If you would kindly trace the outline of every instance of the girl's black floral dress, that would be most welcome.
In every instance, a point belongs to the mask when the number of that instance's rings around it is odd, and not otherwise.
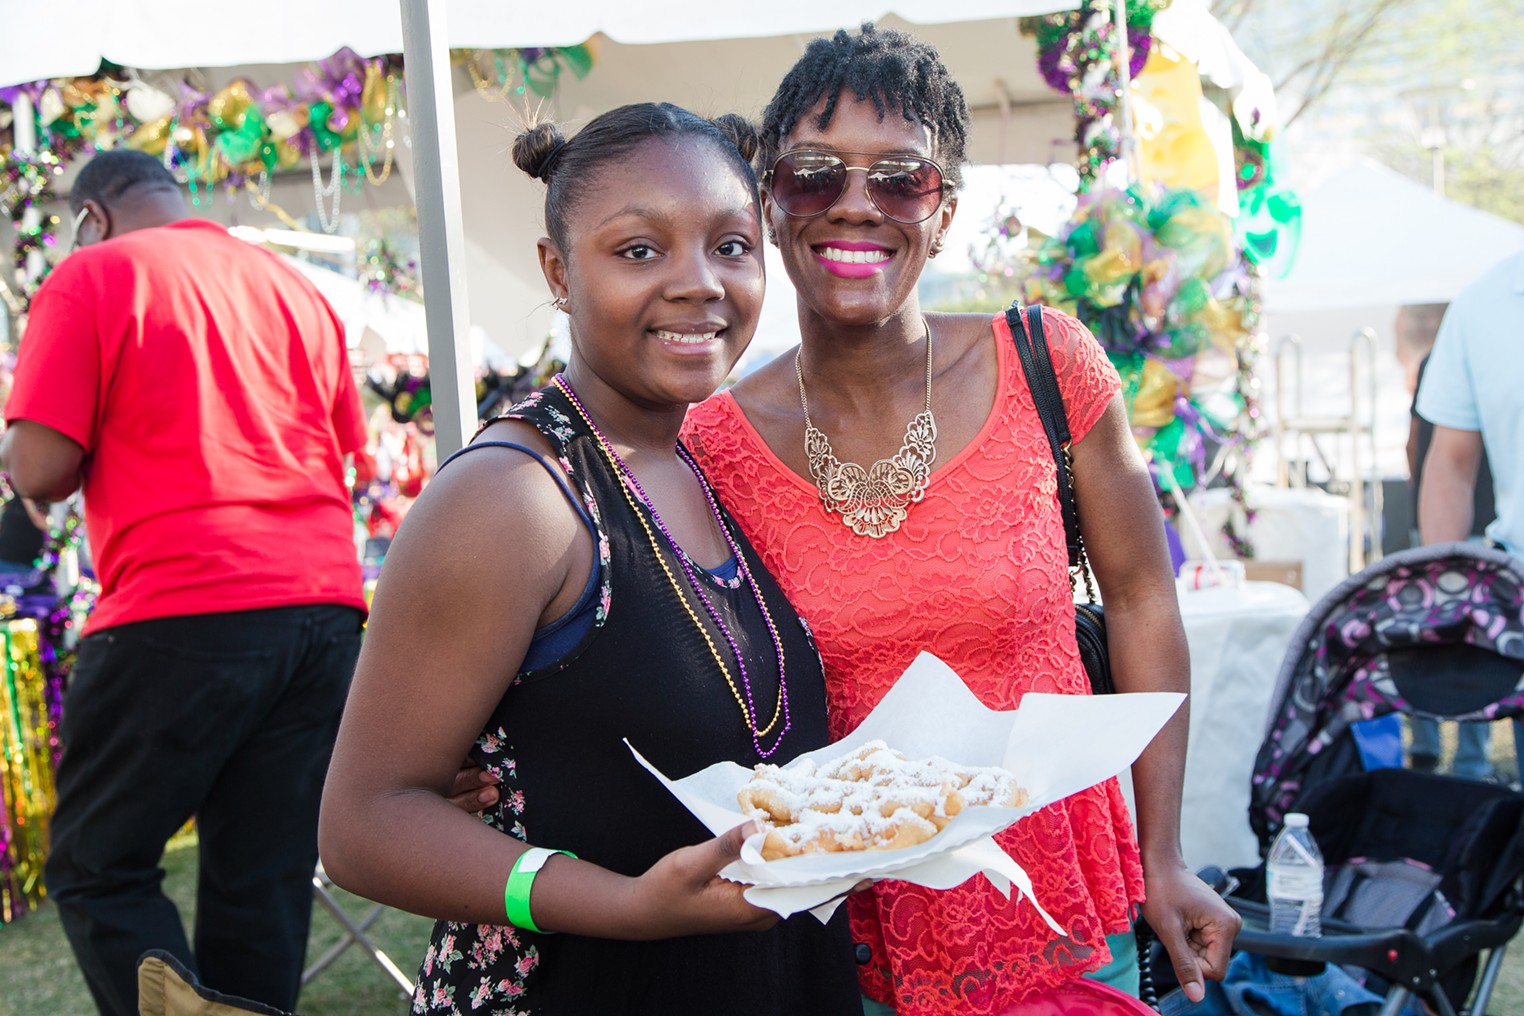
[[[482,817],[495,828],[535,845],[563,849],[622,874],[638,875],[671,850],[708,839],[710,833],[634,760],[624,739],[673,779],[726,759],[750,766],[760,760],[735,699],[684,605],[678,601],[644,530],[587,427],[560,391],[547,387],[507,414],[534,424],[549,440],[593,527],[600,562],[595,621],[577,645],[552,664],[518,674],[476,744],[478,762],[501,778],[502,802]],[[626,942],[562,934],[536,934],[508,926],[437,923],[422,965],[411,1011],[452,1016],[578,1016],[728,1014],[735,1016],[843,1016],[862,1012],[844,907],[827,926],[805,913],[764,932],[698,936],[650,942]],[[771,761],[780,763],[828,743],[820,659],[810,634],[727,514],[726,522],[760,587],[784,648],[789,714],[788,731]],[[773,639],[747,587],[693,567],[743,655],[757,712],[771,717],[779,692]],[[659,550],[682,585],[682,564],[664,543]],[[681,585],[698,619],[712,625],[690,587]],[[723,636],[712,627],[709,636],[728,654]]]

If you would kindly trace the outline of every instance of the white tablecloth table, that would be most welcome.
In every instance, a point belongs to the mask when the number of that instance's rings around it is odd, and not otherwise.
[[[1192,677],[1189,740],[1182,798],[1181,839],[1184,860],[1193,871],[1212,864],[1225,869],[1254,865],[1259,861],[1258,844],[1248,822],[1249,791],[1255,758],[1263,740],[1276,679],[1292,635],[1310,607],[1300,590],[1277,583],[1250,581],[1237,588],[1215,588],[1179,592],[1180,609],[1188,644]],[[1120,777],[1130,808],[1134,800],[1128,772]]]
[[[1184,860],[1194,871],[1212,863],[1225,869],[1258,863],[1258,844],[1248,822],[1247,808],[1254,761],[1263,740],[1276,679],[1291,637],[1310,605],[1299,590],[1278,583],[1248,582],[1241,587],[1180,592],[1180,606],[1189,648],[1192,675],[1190,734],[1183,791],[1181,832]]]
[[[1349,501],[1314,488],[1285,488],[1253,486],[1245,493],[1257,516],[1245,533],[1260,560],[1300,562],[1303,572],[1302,591],[1314,603],[1349,574]],[[1232,556],[1222,529],[1233,507],[1227,488],[1215,488],[1193,495],[1191,502],[1203,531],[1208,535],[1212,553],[1220,559]],[[1207,556],[1188,527],[1180,532],[1187,557],[1196,558]]]

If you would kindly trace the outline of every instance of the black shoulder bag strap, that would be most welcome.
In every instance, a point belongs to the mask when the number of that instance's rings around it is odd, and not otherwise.
[[[1014,305],[1004,314],[1055,459],[1059,497],[1066,539],[1069,567],[1074,569],[1083,567],[1083,548],[1072,485],[1072,470],[1067,458],[1071,437],[1060,392],[1045,336],[1040,305],[1027,306],[1024,316],[1020,305]]]

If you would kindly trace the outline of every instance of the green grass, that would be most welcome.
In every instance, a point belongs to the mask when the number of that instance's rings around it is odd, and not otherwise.
[[[0,1016],[93,1016],[95,1010],[53,908],[45,904],[39,910],[10,925],[0,926]],[[400,990],[360,948],[351,946],[303,989],[298,1009],[303,1016],[397,1016],[408,1010]],[[432,922],[428,919],[388,909],[365,934],[389,955],[406,976],[413,977],[425,949]],[[179,906],[189,928],[193,919],[196,866],[194,840],[173,845],[164,858],[166,892]],[[309,962],[338,940],[342,933],[337,921],[322,906],[314,906]],[[369,902],[335,887],[329,890],[353,920],[361,920],[370,909]]]
[[[0,1016],[91,1016],[95,1012],[53,909],[47,905],[12,925],[0,926]],[[352,946],[303,989],[298,1010],[304,1016],[400,1016],[407,1007],[392,981],[360,950]],[[427,919],[388,909],[366,933],[411,977],[425,948],[432,922]],[[179,905],[189,928],[193,913],[196,859],[193,840],[176,842],[164,857],[165,891]],[[1493,1016],[1524,1013],[1524,940],[1514,942],[1487,1010]],[[325,909],[315,905],[309,962],[341,937],[340,926]],[[1513,764],[1511,734],[1502,722],[1493,730],[1493,760],[1504,772],[1518,772]],[[369,902],[335,887],[330,891],[355,921],[370,910]],[[1447,759],[1454,749],[1453,725],[1441,728]]]

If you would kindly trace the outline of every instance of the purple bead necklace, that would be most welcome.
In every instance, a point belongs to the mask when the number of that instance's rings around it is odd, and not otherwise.
[[[742,552],[724,522],[716,497],[696,462],[680,444],[675,449],[697,478],[717,525],[737,564],[737,570],[750,590],[769,631],[777,657],[779,673],[779,695],[773,717],[766,726],[759,728],[753,693],[743,655],[731,631],[704,590],[693,565],[670,532],[633,471],[609,443],[563,375],[557,374],[552,381],[567,397],[597,441],[606,458],[622,480],[621,487],[673,589],[708,646],[713,657],[740,708],[759,756],[766,759],[775,753],[791,727],[786,682],[784,651],[778,630]],[[691,606],[659,550],[656,540],[635,502],[636,498],[651,516],[716,628],[728,645],[735,660],[744,691],[737,688],[725,660]],[[765,748],[760,740],[775,728],[781,715],[783,727],[770,747]]]

